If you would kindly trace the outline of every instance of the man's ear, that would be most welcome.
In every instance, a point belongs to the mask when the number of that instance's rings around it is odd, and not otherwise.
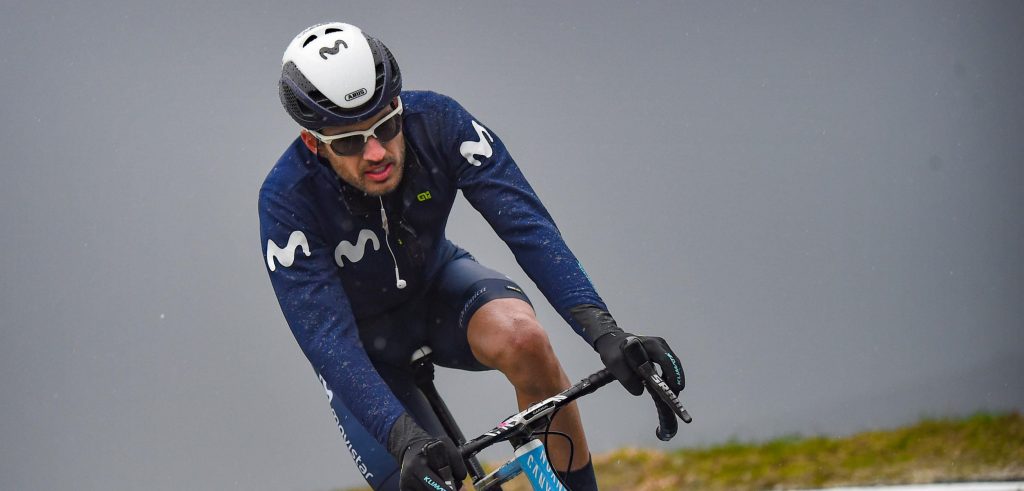
[[[318,140],[311,134],[307,130],[303,129],[300,133],[300,137],[309,150],[315,155],[317,154],[318,144]]]

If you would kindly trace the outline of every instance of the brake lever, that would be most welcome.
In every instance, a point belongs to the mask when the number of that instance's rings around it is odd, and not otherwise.
[[[676,415],[669,405],[651,390],[648,390],[654,402],[658,413],[659,421],[659,425],[656,429],[656,436],[662,441],[670,441],[676,434],[678,430],[678,423]]]
[[[666,441],[674,436],[678,427],[675,416],[677,416],[688,424],[692,422],[692,418],[675,395],[657,372],[644,350],[640,339],[631,335],[626,341],[623,350],[627,360],[641,376],[648,391],[654,398],[659,415],[660,424],[656,432],[659,439]]]

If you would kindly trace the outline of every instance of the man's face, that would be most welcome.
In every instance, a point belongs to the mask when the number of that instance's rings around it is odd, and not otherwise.
[[[399,132],[394,138],[382,143],[375,137],[370,137],[361,152],[351,155],[339,155],[329,145],[314,139],[311,141],[316,142],[317,153],[328,161],[335,172],[345,182],[371,196],[380,196],[391,192],[397,187],[401,180],[404,168],[404,153],[405,149],[403,133]],[[351,125],[324,128],[320,133],[329,136],[355,131],[367,130],[391,112],[394,108],[389,106],[369,120]],[[312,138],[307,132],[303,139]],[[396,114],[394,118],[401,118],[401,114]]]

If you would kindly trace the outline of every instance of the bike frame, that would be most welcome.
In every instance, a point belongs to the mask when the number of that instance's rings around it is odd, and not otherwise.
[[[538,439],[533,439],[515,449],[515,456],[493,472],[478,480],[474,480],[474,490],[479,491],[488,491],[501,490],[500,485],[516,477],[521,473],[525,474],[533,489],[551,491],[567,491],[558,478],[547,457],[545,445]]]
[[[517,448],[515,454],[520,468],[526,475],[535,490],[544,490],[561,491],[565,489],[552,468],[546,454],[546,450],[542,442],[536,438]]]

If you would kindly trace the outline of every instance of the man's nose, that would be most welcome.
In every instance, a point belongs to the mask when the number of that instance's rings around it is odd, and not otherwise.
[[[363,159],[370,161],[378,161],[383,159],[387,151],[376,137],[370,137],[365,144],[363,152]]]

